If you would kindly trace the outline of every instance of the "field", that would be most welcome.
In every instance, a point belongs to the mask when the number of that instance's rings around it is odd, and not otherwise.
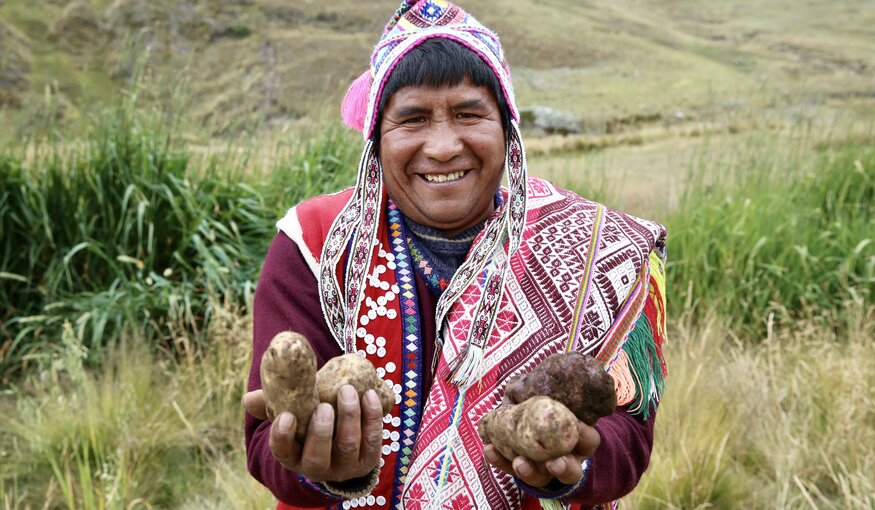
[[[380,26],[396,1],[338,2],[155,2],[149,9],[131,1],[32,2],[0,0],[0,466],[0,509],[271,509],[275,501],[246,472],[240,404],[250,361],[252,295],[276,219],[297,200],[352,184],[360,138],[336,123],[336,104],[346,82],[361,72]],[[623,508],[655,509],[754,508],[875,510],[875,130],[875,3],[862,1],[810,2],[721,0],[709,3],[545,0],[471,1],[463,6],[502,33],[521,107],[548,106],[580,120],[580,133],[527,133],[530,172],[624,211],[664,222],[669,229],[669,374],[656,425],[656,446],[650,468]]]

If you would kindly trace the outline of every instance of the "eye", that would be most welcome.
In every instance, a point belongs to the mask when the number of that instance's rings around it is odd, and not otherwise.
[[[415,125],[424,123],[426,119],[424,116],[417,116],[415,117],[411,117],[403,120],[401,124],[411,125]]]
[[[462,119],[475,119],[480,117],[480,116],[474,113],[470,112],[458,112],[456,115],[457,118]]]

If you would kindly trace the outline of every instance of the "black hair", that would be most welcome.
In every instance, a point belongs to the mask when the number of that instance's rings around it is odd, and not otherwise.
[[[475,86],[485,87],[493,93],[499,108],[503,127],[506,133],[510,123],[510,112],[499,80],[489,65],[478,54],[454,40],[438,37],[428,39],[415,47],[400,60],[392,71],[383,88],[379,102],[375,127],[372,138],[375,143],[379,144],[381,122],[384,110],[389,100],[399,89],[409,86],[422,86],[439,88],[446,86],[453,87],[466,81]]]

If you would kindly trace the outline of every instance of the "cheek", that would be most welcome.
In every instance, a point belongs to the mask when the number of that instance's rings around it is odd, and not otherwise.
[[[406,169],[415,151],[411,149],[410,145],[394,140],[384,141],[379,151],[380,162],[384,171],[385,177],[397,180],[405,179]]]

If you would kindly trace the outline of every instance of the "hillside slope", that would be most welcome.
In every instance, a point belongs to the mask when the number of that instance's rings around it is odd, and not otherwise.
[[[604,0],[467,0],[463,6],[501,34],[514,75],[521,107],[549,106],[580,119],[588,132],[606,132],[644,123],[684,121],[747,108],[773,108],[803,105],[861,114],[875,110],[875,2],[846,0],[834,3],[775,0],[656,1]],[[335,1],[234,0],[230,1],[51,0],[42,2],[0,0],[0,104],[7,124],[38,109],[48,87],[65,107],[58,115],[69,120],[115,96],[146,49],[151,71],[158,76],[185,79],[189,118],[214,135],[233,134],[256,125],[279,126],[335,110],[347,84],[366,67],[370,50],[399,0]]]

